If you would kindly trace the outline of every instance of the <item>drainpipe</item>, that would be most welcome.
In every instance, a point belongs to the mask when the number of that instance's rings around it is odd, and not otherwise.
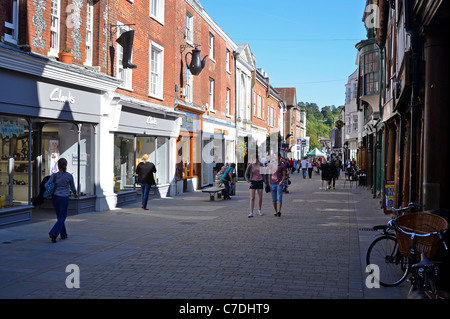
[[[405,24],[406,32],[410,35],[412,52],[412,77],[411,86],[412,90],[411,95],[411,141],[410,164],[410,188],[409,201],[416,202],[416,177],[415,172],[417,157],[416,155],[417,151],[417,134],[418,100],[419,78],[419,65],[420,61],[419,50],[419,38],[412,25],[412,14],[411,1],[405,1]]]

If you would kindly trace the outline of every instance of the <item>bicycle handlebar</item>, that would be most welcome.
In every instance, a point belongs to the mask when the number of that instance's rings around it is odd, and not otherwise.
[[[394,229],[399,230],[403,233],[409,236],[420,237],[425,237],[434,236],[438,235],[444,245],[446,251],[448,248],[444,239],[444,235],[446,234],[447,230],[444,229],[440,231],[436,232],[432,232],[423,234],[419,234],[414,232],[408,232],[404,230],[399,226],[395,220],[390,220],[388,223],[389,226]]]
[[[401,207],[401,206],[398,208],[392,207],[392,210],[396,212],[401,212],[406,211],[412,208],[417,207],[419,208],[423,206],[419,204],[414,202],[410,202],[406,207]]]

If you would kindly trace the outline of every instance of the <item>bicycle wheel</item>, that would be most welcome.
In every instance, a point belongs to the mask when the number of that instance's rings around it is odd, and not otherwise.
[[[367,265],[373,264],[379,267],[380,285],[387,287],[395,286],[404,281],[409,271],[409,264],[407,258],[401,255],[398,249],[398,244],[395,236],[383,235],[372,242],[367,251],[366,260]]]

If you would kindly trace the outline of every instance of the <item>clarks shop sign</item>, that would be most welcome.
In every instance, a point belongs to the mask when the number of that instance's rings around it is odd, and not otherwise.
[[[72,95],[70,90],[67,90],[67,92],[63,93],[63,89],[61,88],[56,88],[52,90],[49,97],[50,101],[65,102],[69,102],[70,104],[74,104],[75,102],[75,97]]]

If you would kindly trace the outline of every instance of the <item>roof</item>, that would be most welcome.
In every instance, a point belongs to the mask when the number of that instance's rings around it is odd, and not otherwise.
[[[279,92],[279,95],[281,99],[285,101],[287,106],[297,106],[296,92],[296,88],[295,87],[292,87],[288,88],[275,88],[275,90]]]

